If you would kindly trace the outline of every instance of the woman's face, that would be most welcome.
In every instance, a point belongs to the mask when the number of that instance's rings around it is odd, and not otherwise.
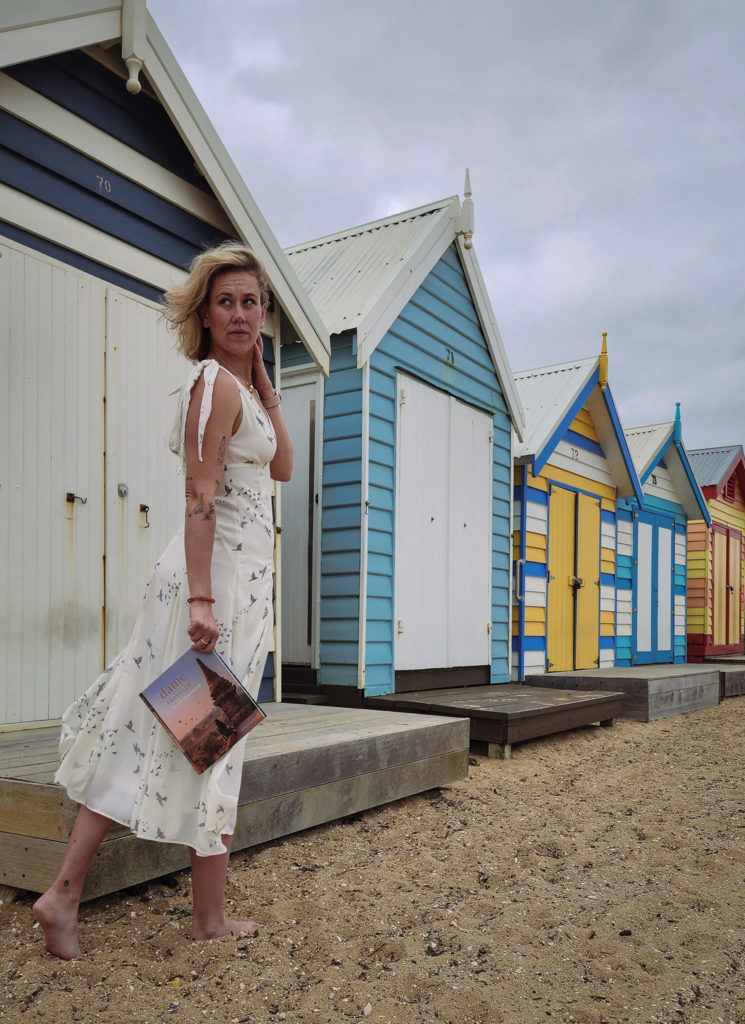
[[[223,354],[233,358],[243,359],[252,357],[254,347],[264,324],[266,308],[261,305],[260,286],[255,275],[247,271],[237,270],[227,270],[219,273],[214,277],[207,300],[199,309],[203,326],[209,329],[211,342],[211,353],[216,356]]]

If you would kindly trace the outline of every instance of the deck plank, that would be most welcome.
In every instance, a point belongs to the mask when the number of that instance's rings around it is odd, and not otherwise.
[[[266,721],[250,735],[243,767],[236,832],[233,845],[235,851],[435,787],[442,786],[467,776],[469,733],[464,719],[323,706],[268,704]],[[28,739],[43,761],[35,767],[25,754],[18,758],[18,734],[0,736],[0,753],[4,752],[5,768],[0,769],[0,884],[42,892],[56,875],[78,806],[52,780],[56,764],[57,727]],[[115,826],[101,847],[89,873],[84,896],[87,900],[187,866],[190,858],[183,847],[137,839],[123,826]],[[16,753],[14,765],[7,751],[12,746]],[[51,742],[56,754],[48,761]]]
[[[701,664],[682,664],[665,664],[555,672],[545,675],[534,675],[526,677],[526,686],[543,688],[552,687],[567,690],[579,690],[619,691],[623,693],[621,717],[645,722],[718,705],[720,697],[720,675],[718,666]]]
[[[528,687],[518,684],[497,684],[493,685],[403,692],[367,699],[366,706],[412,712],[419,710],[427,714],[468,718],[471,740],[486,742],[495,749],[501,748],[507,757],[512,744],[596,723],[609,723],[619,715],[622,694],[602,691],[559,690],[551,688]]]

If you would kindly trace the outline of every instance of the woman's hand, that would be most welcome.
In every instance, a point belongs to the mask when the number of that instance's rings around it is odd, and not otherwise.
[[[274,387],[269,377],[263,358],[263,337],[259,334],[253,350],[253,357],[252,374],[251,379],[254,387],[258,392],[260,397],[268,398],[274,393]]]
[[[194,602],[189,605],[190,623],[187,631],[192,643],[192,650],[208,653],[213,650],[219,635],[219,630],[210,604],[206,602]]]

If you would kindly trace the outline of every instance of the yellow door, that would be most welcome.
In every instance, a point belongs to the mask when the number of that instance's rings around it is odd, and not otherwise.
[[[577,529],[575,607],[575,669],[597,668],[599,656],[599,634],[600,630],[599,615],[600,519],[599,499],[583,494],[577,494]]]
[[[549,498],[549,551],[547,605],[547,655],[548,669],[556,671],[571,670],[574,666],[574,591],[571,581],[574,576],[576,524],[575,493],[561,488],[551,488]]]
[[[547,667],[550,672],[597,667],[599,654],[600,505],[597,498],[552,485],[549,496],[547,623]]]

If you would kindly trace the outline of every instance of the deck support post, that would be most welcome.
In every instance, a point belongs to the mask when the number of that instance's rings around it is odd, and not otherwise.
[[[488,747],[487,755],[489,758],[508,759],[511,757],[512,744],[508,743],[501,744],[497,743],[489,742]]]

